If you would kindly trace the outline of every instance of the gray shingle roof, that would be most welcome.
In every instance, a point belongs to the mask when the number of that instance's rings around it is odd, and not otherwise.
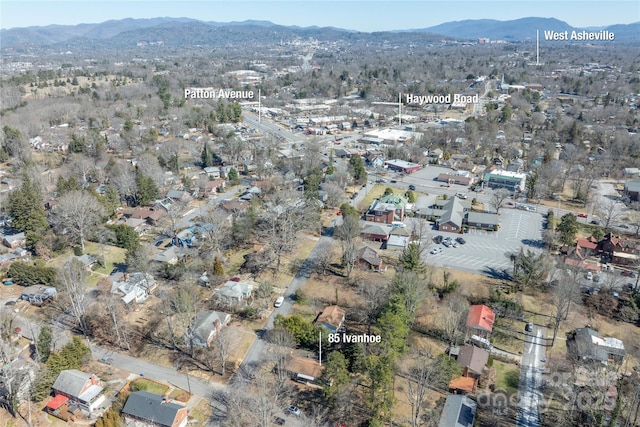
[[[91,376],[92,375],[78,370],[73,369],[71,370],[64,370],[59,374],[54,383],[52,388],[67,395],[72,396],[79,397],[85,384],[90,380]]]
[[[179,410],[185,407],[168,401],[163,404],[163,397],[159,395],[143,391],[138,391],[130,394],[121,413],[137,418],[153,422],[163,426],[171,427]]]

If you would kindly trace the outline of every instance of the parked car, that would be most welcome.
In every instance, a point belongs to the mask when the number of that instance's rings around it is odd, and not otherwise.
[[[532,332],[534,327],[533,323],[530,322],[526,324],[525,329],[526,332]]]
[[[456,239],[456,240],[458,243],[463,245],[466,244],[466,240],[464,238],[460,237],[459,237],[457,238]]]
[[[444,239],[442,235],[439,235],[434,238],[434,242],[437,244],[441,244],[442,243]]]
[[[438,254],[442,252],[442,248],[441,248],[437,247],[439,248],[435,248],[430,251],[430,255],[431,254],[433,255]]]
[[[455,241],[454,240],[451,244],[451,247],[456,248],[459,246],[457,242]]]
[[[467,199],[467,195],[464,193],[457,193],[456,196],[461,199]]]
[[[585,213],[579,213],[578,212],[577,217],[582,218],[587,218],[587,214]]]
[[[414,191],[416,190],[416,186],[412,184],[408,186],[408,189]]]
[[[299,416],[301,415],[301,410],[296,406],[292,405],[287,408],[287,412],[294,415]]]
[[[451,241],[449,240],[445,240],[441,243],[446,247],[450,247],[451,243]]]
[[[284,300],[284,298],[285,297],[281,296],[277,298],[274,304],[274,307],[278,308],[279,307],[283,304]]]
[[[597,283],[601,281],[601,277],[600,275],[596,275],[594,276],[593,277],[593,281]]]
[[[585,277],[587,280],[591,280],[593,279],[593,275],[590,271],[586,273]]]

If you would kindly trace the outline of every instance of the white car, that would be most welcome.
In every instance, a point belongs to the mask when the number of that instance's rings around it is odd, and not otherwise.
[[[274,304],[274,307],[278,308],[279,307],[283,304],[284,300],[284,298],[285,297],[281,296],[277,298]]]
[[[591,280],[593,279],[593,275],[592,272],[589,271],[589,273],[588,271],[585,277],[587,280]]]
[[[433,255],[441,253],[443,251],[442,248],[438,248],[440,247],[436,248],[435,248],[430,251],[430,254],[435,254]]]

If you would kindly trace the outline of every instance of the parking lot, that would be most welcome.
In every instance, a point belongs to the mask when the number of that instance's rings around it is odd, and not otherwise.
[[[521,248],[534,250],[538,252],[542,250],[542,215],[538,213],[511,209],[503,209],[500,213],[501,224],[500,229],[496,232],[477,230],[471,230],[466,234],[460,234],[432,231],[432,237],[440,235],[454,239],[461,236],[465,239],[466,244],[448,248],[441,244],[436,244],[432,242],[429,248],[439,247],[443,249],[441,253],[433,254],[426,253],[426,263],[441,267],[449,267],[460,270],[485,274],[496,275],[511,274],[513,266],[510,255],[519,253]]]

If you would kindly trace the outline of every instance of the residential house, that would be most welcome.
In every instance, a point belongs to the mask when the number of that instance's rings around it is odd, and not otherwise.
[[[365,220],[373,222],[389,224],[396,221],[403,221],[405,217],[405,208],[408,202],[406,198],[400,195],[388,194],[374,201],[367,212],[365,214]]]
[[[57,291],[56,288],[43,285],[32,285],[24,288],[20,296],[20,299],[27,301],[35,305],[40,305],[49,300],[57,295]]]
[[[618,265],[636,265],[640,260],[640,244],[636,241],[624,239],[613,235],[612,233],[608,233],[604,237],[597,245],[595,251],[602,257],[603,261]]]
[[[133,427],[186,427],[188,420],[188,409],[184,406],[173,401],[163,396],[145,391],[137,391],[130,394],[122,410],[126,426]]]
[[[176,190],[172,189],[167,192],[166,197],[174,201],[176,201],[186,203],[190,201],[191,197],[188,192],[181,190]]]
[[[366,224],[361,233],[361,238],[365,239],[382,242],[387,241],[391,228],[390,226],[383,224],[375,224]]]
[[[631,202],[636,202],[640,201],[640,179],[636,179],[625,182],[624,187],[624,193],[625,197],[628,197]]]
[[[290,375],[293,380],[305,383],[314,383],[322,374],[324,368],[316,358],[314,354],[305,352],[292,352],[285,357],[284,366],[285,371]]]
[[[98,408],[105,400],[103,393],[103,383],[96,375],[83,372],[75,369],[61,371],[53,384],[52,388],[55,395],[63,395],[86,411],[91,412]]]
[[[449,395],[446,399],[445,404],[440,417],[438,427],[473,427],[477,408],[477,403],[464,395]]]
[[[395,249],[402,250],[407,247],[411,240],[411,235],[410,231],[406,228],[400,227],[394,227],[390,232],[386,244],[386,249]]]
[[[472,211],[467,214],[466,223],[469,227],[495,231],[497,231],[499,226],[499,215],[491,213],[475,212]]]
[[[249,203],[247,202],[235,200],[225,200],[220,203],[220,208],[232,214],[244,215],[249,207]]]
[[[316,324],[324,327],[330,331],[330,333],[336,333],[343,326],[346,314],[345,310],[336,305],[332,305],[325,308],[321,314],[317,318],[315,322]]]
[[[157,286],[154,278],[150,273],[134,272],[135,273],[118,274],[111,276],[112,284],[111,293],[118,293],[123,295],[122,299],[125,304],[130,304],[133,300],[137,303],[141,303],[147,300]]]
[[[429,151],[428,156],[431,163],[438,163],[443,157],[443,152],[444,151],[439,148],[435,148],[437,149],[431,150]]]
[[[90,270],[92,266],[96,263],[97,263],[97,259],[92,256],[88,254],[84,254],[80,256],[73,256],[84,265],[86,269]]]
[[[215,291],[214,296],[230,306],[241,304],[247,301],[252,295],[253,285],[245,283],[233,281],[227,281],[224,285]]]
[[[373,151],[369,151],[364,155],[365,163],[367,166],[374,167],[382,167],[384,164],[384,153],[380,152]]]
[[[179,255],[177,247],[175,245],[168,248],[161,252],[154,255],[151,260],[159,263],[164,264],[175,265],[179,259]]]
[[[219,167],[212,166],[204,168],[203,172],[210,178],[217,179],[221,178],[221,171]]]
[[[489,352],[482,348],[471,345],[466,345],[459,348],[457,357],[457,361],[463,371],[462,376],[475,378],[476,379],[480,378],[487,363],[489,356]]]
[[[595,362],[604,364],[613,363],[620,364],[624,358],[625,352],[624,344],[621,340],[610,337],[600,337],[598,331],[588,328],[579,328],[572,332],[567,334],[567,339],[568,355],[582,362]]]
[[[592,235],[586,238],[578,237],[576,245],[576,249],[575,253],[580,259],[584,259],[596,253],[597,245],[598,247],[598,242]]]
[[[26,236],[24,232],[14,234],[10,235],[6,235],[3,240],[3,245],[9,248],[14,249],[18,247],[23,246],[26,242]]]
[[[375,250],[365,246],[360,249],[356,252],[356,258],[359,266],[368,270],[373,270],[377,272],[382,272],[386,271],[386,267],[381,259]]]
[[[144,219],[148,224],[153,225],[157,225],[158,221],[163,218],[167,215],[167,210],[163,207],[159,205],[154,206],[149,208],[138,207],[134,208],[128,208],[123,210],[123,215],[128,218],[133,218]]]
[[[206,197],[211,196],[223,191],[226,186],[226,181],[222,179],[216,179],[212,181],[206,181],[202,182],[199,186],[199,190],[202,197]]]
[[[486,336],[491,334],[495,318],[495,314],[492,309],[484,305],[472,305],[469,309],[466,321],[466,327],[472,332],[477,334]]]
[[[195,346],[203,348],[209,347],[214,340],[218,332],[228,325],[231,320],[231,314],[210,310],[206,310],[196,313],[192,322],[191,330],[185,333],[185,340],[188,344],[190,342]]]

